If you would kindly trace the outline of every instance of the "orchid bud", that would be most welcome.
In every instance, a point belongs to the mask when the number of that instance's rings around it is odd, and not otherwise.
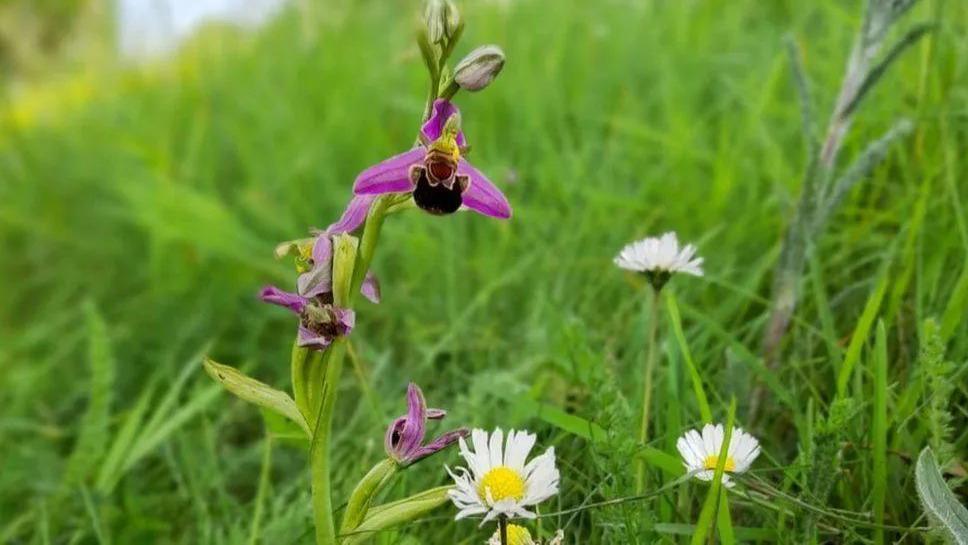
[[[457,64],[454,74],[454,81],[463,89],[469,91],[478,91],[488,86],[502,70],[505,62],[505,55],[501,48],[495,45],[486,45],[474,49]]]
[[[454,36],[460,23],[460,18],[459,13],[455,5],[449,0],[427,0],[424,16],[430,43],[439,44]]]

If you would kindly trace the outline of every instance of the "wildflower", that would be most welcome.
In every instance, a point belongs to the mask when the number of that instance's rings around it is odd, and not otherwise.
[[[360,221],[358,209],[368,209],[374,195],[393,193],[411,193],[416,205],[427,212],[438,215],[453,213],[463,207],[494,218],[508,218],[511,214],[511,208],[505,197],[497,187],[461,156],[467,151],[466,139],[460,128],[460,113],[456,106],[445,100],[439,99],[433,104],[433,114],[421,128],[420,137],[422,145],[386,160],[363,171],[356,179],[353,190],[357,197],[351,205],[356,216],[346,219]],[[348,226],[354,221],[347,221]]]
[[[438,420],[445,418],[446,411],[427,407],[421,390],[415,383],[409,383],[407,397],[408,413],[396,419],[388,428],[385,439],[385,448],[388,456],[402,466],[408,466],[449,446],[459,439],[468,435],[468,430],[461,428],[447,432],[424,446],[427,419]]]
[[[463,89],[469,91],[478,91],[488,86],[502,70],[505,62],[505,56],[503,50],[495,45],[484,45],[473,50],[456,65],[454,72],[454,81]]]
[[[644,273],[656,290],[660,289],[674,273],[681,272],[697,276],[703,276],[702,266],[703,258],[695,257],[696,249],[691,243],[680,248],[675,232],[668,232],[659,237],[650,237],[626,245],[613,261],[618,267],[628,270]]]
[[[472,432],[473,451],[469,450],[463,437],[459,441],[460,451],[469,468],[457,468],[457,473],[447,470],[457,486],[448,493],[458,510],[457,520],[474,515],[484,515],[484,523],[499,516],[529,518],[535,518],[536,514],[526,509],[558,494],[559,472],[555,465],[555,455],[552,447],[526,464],[526,460],[536,441],[536,436],[525,431],[508,431],[506,446],[503,432],[499,427],[489,436],[484,430],[476,429]]]
[[[272,286],[266,286],[259,295],[263,301],[288,308],[300,317],[300,323],[298,333],[298,342],[300,346],[318,349],[323,349],[329,346],[335,338],[347,335],[352,329],[355,323],[355,314],[352,310],[339,307],[332,304],[332,295],[329,293],[314,297],[307,297],[294,293],[284,291]]]
[[[507,524],[507,545],[542,545],[542,541],[533,539],[528,529],[522,526],[511,524]],[[544,545],[561,545],[563,541],[564,537],[562,530],[558,530],[553,538],[547,541]],[[497,529],[491,537],[486,543],[486,545],[503,545],[501,542],[500,529]]]
[[[273,286],[265,286],[259,296],[263,301],[285,307],[299,316],[298,345],[322,350],[328,347],[335,338],[349,334],[355,323],[354,311],[334,305],[332,290],[332,241],[329,233],[321,233],[313,240],[311,246],[304,240],[281,244],[276,254],[297,252],[297,269],[303,272],[297,279],[297,293],[288,292]],[[379,302],[379,287],[374,277],[368,273],[361,287],[361,293],[373,302]],[[291,245],[283,251],[284,244]]]
[[[724,430],[722,424],[707,424],[703,427],[701,435],[697,430],[690,430],[677,440],[677,448],[683,459],[685,467],[691,472],[696,472],[695,477],[704,481],[711,481],[718,463],[724,440]],[[734,426],[731,437],[726,460],[724,464],[723,484],[728,487],[734,486],[727,473],[734,474],[745,472],[760,453],[759,443],[753,436]]]

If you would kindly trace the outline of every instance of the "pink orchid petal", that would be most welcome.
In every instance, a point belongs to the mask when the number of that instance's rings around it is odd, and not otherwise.
[[[346,232],[347,233],[354,231],[363,224],[368,214],[370,208],[377,195],[358,195],[351,199],[339,220],[331,225],[326,229],[326,233],[333,235]]]
[[[430,141],[437,140],[442,134],[447,121],[452,115],[460,115],[459,109],[450,102],[444,99],[437,99],[433,105],[430,118],[421,126],[421,132],[426,139]],[[456,140],[456,144],[460,147],[466,147],[466,140],[463,131],[459,131]]]
[[[420,162],[425,157],[425,150],[420,146],[392,157],[368,168],[358,175],[354,184],[354,194],[359,195],[375,195],[389,193],[398,193],[410,191],[412,187],[409,174],[411,166]]]
[[[370,271],[368,271],[365,277],[360,290],[361,294],[370,301],[376,304],[379,304],[381,300],[381,292],[380,285],[375,275]]]
[[[307,299],[297,294],[284,291],[279,289],[274,286],[266,286],[261,290],[260,295],[261,300],[265,302],[285,307],[297,314],[301,314],[307,303]]]
[[[479,171],[462,158],[458,166],[458,175],[467,175],[470,180],[469,188],[462,194],[463,205],[480,213],[491,217],[503,219],[510,218],[512,213],[509,202],[501,191]]]

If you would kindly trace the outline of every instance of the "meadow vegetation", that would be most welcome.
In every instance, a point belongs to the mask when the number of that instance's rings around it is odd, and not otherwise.
[[[845,165],[903,116],[913,122],[910,133],[889,143],[884,160],[847,194],[805,255],[797,307],[771,365],[761,352],[781,246],[796,209],[808,158],[788,43],[800,54],[821,123],[832,109],[863,9],[860,1],[777,2],[467,1],[459,5],[468,26],[457,59],[478,43],[499,43],[508,64],[486,93],[458,95],[474,161],[506,193],[515,213],[506,223],[463,213],[440,219],[409,211],[388,219],[373,267],[384,282],[380,306],[361,303],[335,413],[335,490],[344,498],[359,477],[383,457],[383,431],[400,412],[408,381],[417,382],[454,425],[529,429],[557,453],[562,493],[542,506],[544,533],[563,528],[567,544],[686,543],[694,533],[710,486],[683,476],[675,439],[704,421],[688,368],[696,367],[715,421],[731,418],[759,440],[763,454],[729,495],[730,524],[739,543],[919,543],[935,539],[915,487],[915,462],[928,445],[963,504],[968,443],[968,224],[965,152],[968,147],[968,4],[923,0],[904,20],[938,25],[895,62],[857,112],[840,156]],[[272,259],[274,245],[335,221],[350,196],[353,179],[364,168],[411,145],[425,101],[426,79],[413,38],[418,8],[407,3],[336,0],[304,12],[297,4],[255,35],[208,28],[173,59],[144,66],[66,62],[59,72],[5,89],[0,147],[0,543],[312,543],[313,529],[304,444],[283,432],[278,420],[228,396],[201,369],[203,354],[235,365],[268,384],[287,385],[293,324],[291,316],[258,302],[261,285],[292,283],[291,265]],[[676,279],[663,289],[649,445],[637,445],[650,298],[647,280],[616,269],[611,260],[627,241],[671,230],[698,246],[706,276]],[[482,543],[493,530],[454,519],[449,505],[417,524],[376,536],[375,543]],[[392,490],[396,497],[451,482],[442,466],[460,464],[454,450],[403,474]],[[634,498],[638,460],[646,466],[644,497]]]

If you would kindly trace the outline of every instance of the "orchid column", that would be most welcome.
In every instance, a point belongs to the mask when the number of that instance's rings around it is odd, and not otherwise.
[[[399,471],[448,446],[468,433],[462,428],[446,433],[428,445],[423,444],[426,422],[443,418],[444,411],[427,408],[420,389],[412,383],[408,390],[408,413],[394,421],[386,432],[387,458],[374,466],[360,481],[347,502],[340,526],[336,525],[331,480],[331,444],[334,410],[349,336],[355,327],[357,293],[378,304],[381,290],[370,268],[386,216],[415,207],[438,217],[467,209],[493,218],[510,218],[512,208],[500,190],[466,160],[468,146],[459,109],[451,101],[460,90],[479,91],[491,83],[503,67],[504,55],[496,45],[477,47],[451,71],[447,63],[462,34],[463,24],[454,5],[446,0],[430,0],[425,11],[426,27],[417,40],[430,76],[430,91],[414,147],[365,170],[355,179],[353,197],[339,220],[311,237],[283,243],[276,250],[277,257],[293,256],[298,274],[293,292],[269,286],[262,290],[261,299],[286,308],[299,318],[291,359],[292,396],[249,377],[232,368],[207,359],[206,368],[214,378],[239,397],[276,412],[294,422],[310,441],[309,455],[316,540],[319,545],[353,544],[362,542],[384,528],[409,522],[447,501],[451,485],[429,490],[401,500],[374,507],[375,499]]]

